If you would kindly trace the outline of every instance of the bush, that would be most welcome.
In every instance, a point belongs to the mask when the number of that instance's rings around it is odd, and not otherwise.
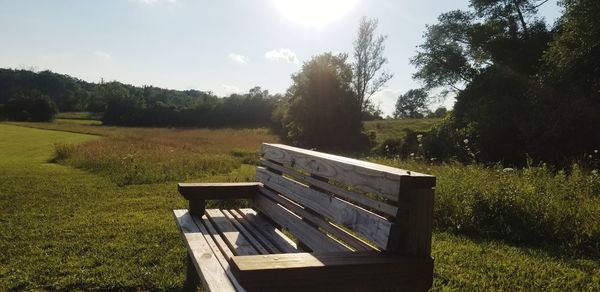
[[[26,94],[19,94],[9,100],[5,107],[6,116],[9,120],[18,121],[45,122],[52,121],[58,112],[56,104],[47,96],[43,95],[37,91],[33,91]]]
[[[512,242],[534,246],[549,246],[566,253],[583,253],[599,258],[600,238],[600,176],[597,170],[586,170],[576,164],[565,171],[555,171],[544,165],[527,167],[521,170],[506,169],[499,165],[488,167],[477,165],[467,165],[451,164],[433,165],[420,162],[378,158],[374,161],[393,166],[432,174],[437,177],[436,194],[434,209],[434,225],[436,229],[472,235],[506,240]]]

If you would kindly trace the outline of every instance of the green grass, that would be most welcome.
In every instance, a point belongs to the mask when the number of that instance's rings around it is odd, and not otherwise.
[[[102,122],[98,120],[88,119],[71,119],[61,118],[57,118],[53,121],[56,123],[71,123],[75,124],[92,125],[100,125],[103,123]]]
[[[600,176],[597,171],[587,171],[574,165],[568,176],[563,172],[556,172],[542,166],[507,171],[501,167],[487,167],[479,165],[471,165],[465,166],[457,163],[445,164],[429,164],[421,161],[374,157],[370,160],[400,168],[432,174],[436,176],[436,198],[434,208],[434,226],[439,229],[464,234],[502,239],[517,243],[552,248],[559,253],[570,254],[584,254],[600,260]]]
[[[408,129],[415,131],[428,131],[441,119],[409,119],[387,120],[377,120],[364,122],[364,127],[367,132],[376,132],[376,140],[377,144],[380,144],[387,139],[403,139],[406,134],[405,130]]]
[[[0,291],[11,290],[179,290],[183,288],[185,251],[171,214],[171,209],[185,208],[185,203],[176,192],[175,182],[119,186],[107,176],[58,164],[46,163],[53,156],[55,143],[90,143],[111,139],[54,130],[50,131],[4,124],[0,124],[0,219]],[[548,253],[539,248],[520,247],[494,240],[482,241],[445,233],[434,233],[432,252],[435,258],[434,290],[578,290],[597,291],[600,287],[600,265],[598,261]],[[228,173],[193,179],[189,181],[249,181],[254,177],[254,167],[248,164]],[[247,156],[244,144],[231,146],[231,155],[239,158]],[[117,135],[136,129],[109,129],[96,129]],[[198,140],[197,144],[210,146],[210,141]],[[168,132],[156,132],[163,136]]]
[[[81,120],[100,120],[102,114],[100,113],[86,112],[61,112],[56,115],[56,118],[59,119]]]

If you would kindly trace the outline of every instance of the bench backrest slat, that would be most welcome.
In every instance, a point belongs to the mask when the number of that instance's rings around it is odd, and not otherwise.
[[[289,168],[264,159],[262,159],[260,163],[264,166],[287,175],[312,186],[325,191],[339,196],[349,201],[373,210],[378,213],[394,217],[397,215],[399,207],[373,198],[368,196],[347,190],[310,176],[304,174]]]
[[[261,153],[264,159],[268,160],[305,171],[317,176],[344,183],[350,186],[379,195],[385,198],[396,202],[401,200],[399,191],[401,182],[403,177],[420,177],[429,178],[431,188],[435,183],[435,178],[431,176],[408,171],[350,158],[308,150],[280,144],[270,144],[264,143],[261,148]]]
[[[261,148],[261,163],[264,167],[257,167],[257,180],[263,183],[262,193],[257,200],[263,205],[270,203],[284,210],[282,217],[287,212],[293,216],[301,216],[300,222],[307,222],[312,229],[332,235],[354,249],[361,250],[366,247],[356,236],[362,237],[381,250],[424,255],[430,255],[433,191],[436,177],[349,158],[278,144],[263,144]]]
[[[256,176],[257,180],[265,185],[297,203],[319,214],[326,217],[333,222],[344,226],[351,229],[364,236],[375,243],[379,248],[385,248],[392,223],[383,217],[359,207],[339,198],[331,196],[311,188],[296,181],[271,172],[262,167],[258,167]]]
[[[282,227],[288,230],[297,237],[302,239],[302,242],[315,252],[332,252],[349,251],[346,247],[314,228],[297,216],[280,206],[276,204],[265,196],[259,195],[254,200],[254,206],[260,211],[270,218]]]

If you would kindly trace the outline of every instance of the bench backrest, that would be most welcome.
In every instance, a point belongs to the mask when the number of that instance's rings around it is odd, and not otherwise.
[[[398,253],[429,256],[431,249],[432,213],[435,177],[427,175],[354,159],[278,144],[263,144],[261,148],[261,165],[257,169],[257,180],[264,185],[255,201],[255,206],[274,221],[288,229],[314,251],[337,251],[349,247],[354,250],[373,250],[373,248]]]

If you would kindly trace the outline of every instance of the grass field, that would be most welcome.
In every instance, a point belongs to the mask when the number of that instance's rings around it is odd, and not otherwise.
[[[73,124],[67,126],[58,124],[36,125],[53,129],[44,130],[0,123],[0,251],[0,291],[11,290],[182,290],[184,277],[184,248],[169,210],[185,207],[185,203],[176,192],[175,181],[155,183],[120,185],[109,175],[99,170],[86,171],[70,167],[66,160],[58,164],[48,162],[55,154],[57,145],[77,144],[84,152],[104,144],[119,143],[118,137],[135,136],[135,131],[149,131],[144,144],[156,143],[161,148],[161,140],[172,135],[184,140],[198,134],[203,137],[232,136],[240,134],[231,130],[189,130],[178,136],[178,130],[161,130],[105,127]],[[434,232],[433,255],[435,259],[434,290],[577,290],[596,291],[600,289],[600,264],[597,259],[552,253],[540,247],[523,247],[501,241],[454,235],[447,232]],[[199,173],[198,177],[188,176],[189,181],[252,181],[255,167],[241,163],[239,167],[222,174]],[[235,159],[248,160],[247,154],[256,152],[257,146],[246,138],[233,139],[221,153]],[[219,146],[206,139],[193,140],[189,146],[215,153]],[[265,132],[250,130],[247,135],[269,135]],[[442,189],[444,180],[440,177],[438,187]],[[90,135],[74,133],[79,131],[98,135]],[[223,137],[221,144],[229,142]],[[176,147],[175,151],[185,151]]]
[[[410,119],[388,120],[380,120],[368,121],[364,123],[364,127],[367,132],[376,132],[376,142],[379,144],[388,139],[403,139],[406,135],[406,128],[415,131],[429,131],[434,125],[440,121],[440,119],[432,118],[426,119]]]

